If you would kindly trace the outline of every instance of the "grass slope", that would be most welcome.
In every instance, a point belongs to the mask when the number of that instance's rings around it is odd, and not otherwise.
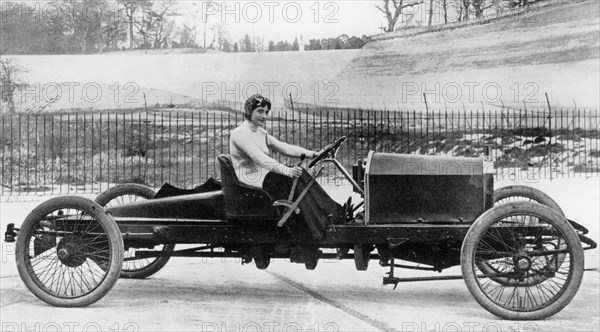
[[[311,105],[316,104],[334,107],[368,107],[392,109],[425,110],[422,94],[426,92],[429,109],[493,108],[503,106],[517,108],[546,108],[546,91],[554,108],[567,107],[598,108],[600,84],[600,5],[598,1],[589,0],[547,6],[522,15],[502,18],[489,23],[369,43],[361,50],[245,53],[165,54],[147,54],[120,52],[96,55],[30,56],[12,56],[29,71],[22,78],[30,84],[40,83],[40,88],[26,96],[27,105],[21,105],[21,111],[77,109],[93,110],[139,108],[141,104],[125,102],[123,93],[115,99],[113,90],[106,88],[118,83],[121,90],[128,83],[147,96],[149,106],[168,103],[201,104],[218,100],[240,102],[253,93],[260,92],[272,97],[275,105],[284,106],[283,98],[291,94],[295,101]],[[91,103],[81,88],[69,99],[65,82],[81,84],[96,83],[102,86],[102,99]],[[62,99],[48,106],[48,91],[43,88],[50,82],[62,85]]]
[[[598,108],[600,40],[600,4],[596,1],[582,1],[565,4],[555,5],[537,9],[525,15],[502,18],[490,23],[369,43],[335,80],[340,82],[340,99],[350,106],[360,100],[367,100],[376,107],[400,104],[405,108],[423,108],[422,93],[427,93],[427,101],[432,106],[440,108],[462,108],[464,103],[468,107],[487,107],[494,105],[521,108],[526,104],[528,108],[546,107],[544,92],[548,93],[552,105],[556,107],[573,107],[575,101],[578,107]]]
[[[74,92],[74,98],[69,99],[67,84],[76,84],[81,87],[90,83],[109,87],[117,84],[121,90],[128,83],[131,90],[144,91],[155,88],[157,96],[146,95],[148,99],[159,100],[195,99],[197,104],[219,100],[226,100],[232,102],[240,102],[253,93],[259,92],[273,97],[275,105],[284,106],[283,96],[287,96],[291,93],[294,99],[305,99],[312,100],[325,90],[323,81],[334,79],[350,60],[355,57],[359,50],[338,50],[327,52],[228,53],[139,55],[126,52],[95,55],[10,56],[28,71],[22,77],[30,86],[24,95],[27,100],[37,97],[42,105],[57,94],[51,92],[56,84],[60,85],[63,93],[61,100],[56,100],[61,106],[54,109],[64,109],[68,103],[73,104],[73,108],[95,109],[99,110],[138,107],[139,105],[125,102],[124,95],[119,95],[115,103],[113,90],[103,91],[106,104],[99,101],[82,106],[80,100],[85,101],[87,96],[82,88]],[[143,98],[140,93],[136,95],[139,99]],[[35,88],[35,83],[39,83],[39,88]],[[39,104],[31,109],[40,108]],[[16,99],[21,100],[21,94]],[[95,92],[90,88],[89,93]]]

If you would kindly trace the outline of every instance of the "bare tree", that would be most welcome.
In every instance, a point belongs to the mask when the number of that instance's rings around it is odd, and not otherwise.
[[[495,0],[461,0],[461,5],[462,19],[468,21],[470,18],[471,10],[475,14],[475,18],[479,18],[483,17],[485,10],[494,6],[498,2]]]
[[[129,30],[129,47],[132,51],[134,47],[134,26],[139,16],[139,13],[143,13],[146,9],[152,6],[151,2],[147,0],[118,0],[118,3],[123,6],[125,18],[126,18]]]
[[[149,32],[152,27],[152,13],[150,7],[144,7],[139,18],[134,19],[133,23],[138,33],[142,39],[142,45],[145,50],[149,49],[148,48],[149,40]],[[131,43],[130,46],[131,48]]]
[[[127,36],[126,27],[122,19],[124,15],[124,10],[118,7],[116,12],[111,12],[110,8],[109,8],[107,3],[104,3],[103,7],[103,11],[101,19],[101,37],[104,43],[103,48],[107,50],[113,49],[117,49],[117,42],[125,40]],[[102,51],[102,47],[100,47],[100,51]]]
[[[438,0],[441,6],[443,14],[444,24],[447,24],[448,22],[448,10],[449,0]]]
[[[211,43],[208,47],[209,48],[213,47],[215,42],[216,42],[216,49],[221,50],[223,50],[223,48],[225,41],[231,39],[230,34],[225,25],[221,23],[219,23],[211,25],[210,30],[211,31],[213,35],[213,39]]]
[[[434,4],[434,0],[430,0],[429,5],[428,23],[428,27],[430,27],[432,26],[433,12]]]
[[[183,27],[179,29],[176,33],[176,37],[179,41],[178,42],[179,47],[187,48],[190,47],[197,47],[195,40],[195,32],[196,26],[188,26],[187,24],[183,24]]]
[[[174,21],[172,18],[174,16],[178,16],[178,14],[174,7],[175,4],[173,0],[169,0],[167,1],[159,1],[152,10],[152,16],[154,20],[152,27],[153,27],[152,31],[154,39],[154,48],[159,48],[163,47],[166,43],[170,36],[173,31]]]
[[[14,93],[17,89],[25,85],[18,77],[19,73],[23,73],[27,71],[12,59],[0,58],[0,100],[2,100],[3,104],[7,105],[7,111],[10,113],[15,113]],[[2,111],[1,107],[0,111]]]
[[[101,40],[101,21],[102,9],[98,6],[91,6],[84,1],[72,0],[64,0],[60,5],[65,16],[66,17],[65,34],[72,37],[80,48],[82,54],[87,53],[90,46],[98,45]],[[104,3],[101,1],[97,3],[101,6]]]
[[[211,13],[211,14],[215,14],[221,12],[221,7],[218,2],[214,1],[203,1],[202,4],[192,3],[192,5],[198,6],[202,8],[203,20],[204,27],[203,36],[203,48],[207,48],[206,44],[207,36],[207,28],[209,16],[209,8]],[[213,36],[213,40],[210,47],[214,44],[216,36]],[[226,3],[224,2],[220,4],[226,7]],[[213,30],[213,27],[211,26],[210,30]]]
[[[439,4],[439,8],[441,9],[441,15],[443,19],[443,24],[447,24],[452,18],[460,20],[463,12],[462,7],[463,9],[463,0],[434,0],[434,4],[435,3]],[[449,19],[449,14],[452,15]]]
[[[485,10],[493,6],[494,5],[494,1],[486,0],[471,0],[471,3],[474,9],[476,19],[477,18],[482,18],[485,11]]]
[[[377,9],[383,13],[384,13],[388,23],[388,25],[385,31],[390,32],[394,31],[398,19],[402,13],[404,8],[411,7],[423,4],[424,0],[383,0],[383,6],[376,6]]]
[[[264,50],[264,42],[265,38],[263,34],[262,36],[254,36],[252,39],[255,52],[263,52]]]
[[[176,3],[174,0],[168,0],[166,1],[159,1],[149,6],[144,7],[138,18],[135,20],[134,25],[141,36],[144,49],[146,50],[151,46],[154,48],[158,48],[163,47],[173,31],[174,22],[172,16],[178,15],[174,7]]]
[[[469,15],[471,0],[461,0],[461,11],[460,20],[464,20],[467,21],[469,20]]]
[[[430,13],[429,11],[430,21],[431,21],[434,11],[435,6],[439,4],[439,8],[441,11],[441,17],[443,20],[443,24],[447,24],[449,21],[448,15],[449,11],[452,11],[457,9],[458,8],[454,5],[459,3],[461,1],[459,0],[434,0],[430,2]],[[430,26],[436,22],[430,22],[429,25]]]
[[[240,45],[242,45],[241,50],[243,52],[255,52],[255,49],[254,44],[252,41],[252,40],[248,34],[245,34],[245,35],[241,42],[240,41]]]

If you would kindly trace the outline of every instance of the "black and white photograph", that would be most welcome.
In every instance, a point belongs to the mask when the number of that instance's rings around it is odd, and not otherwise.
[[[84,331],[319,332],[358,331],[455,332],[600,331],[600,110],[600,1],[589,0],[0,0],[0,275],[0,332]]]

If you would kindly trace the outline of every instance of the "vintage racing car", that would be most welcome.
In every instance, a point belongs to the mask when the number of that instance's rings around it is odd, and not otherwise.
[[[296,201],[274,201],[265,191],[238,182],[228,155],[219,155],[220,181],[211,179],[195,189],[185,190],[166,185],[158,192],[139,184],[118,185],[101,194],[95,201],[75,196],[56,197],[41,204],[33,210],[19,228],[9,224],[4,241],[16,242],[16,260],[19,273],[26,286],[40,299],[52,305],[70,307],[86,306],[100,300],[120,278],[145,278],[159,271],[172,256],[221,257],[239,257],[244,264],[254,261],[257,268],[266,269],[273,258],[285,258],[314,270],[321,258],[354,260],[357,270],[367,270],[370,259],[389,269],[383,283],[396,285],[400,282],[463,278],[469,291],[486,310],[505,319],[542,319],[557,313],[569,303],[579,288],[584,271],[584,250],[595,248],[597,244],[586,236],[588,229],[566,218],[557,203],[540,191],[525,186],[513,186],[494,190],[493,178],[482,158],[462,158],[370,152],[365,162],[359,161],[349,173],[336,158],[337,151],[346,138],[341,136],[308,165],[317,176],[324,163],[333,163],[363,199],[353,210],[348,223],[329,225],[319,241],[303,235]],[[395,267],[437,271],[461,265],[462,275],[400,278],[395,275]],[[198,244],[190,248],[175,250],[175,244]]]

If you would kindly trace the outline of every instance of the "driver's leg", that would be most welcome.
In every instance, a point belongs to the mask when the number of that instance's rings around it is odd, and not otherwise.
[[[289,177],[280,174],[269,172],[265,177],[263,184],[263,189],[269,193],[275,201],[276,200],[285,199],[286,201],[289,197],[289,194],[293,185],[293,179]]]
[[[293,179],[289,177],[275,173],[269,172],[266,176],[263,183],[263,189],[270,194],[274,201],[279,200],[288,200],[291,189],[293,185]],[[295,237],[301,242],[305,239],[313,236],[308,231],[309,227],[306,226],[303,215],[292,214],[285,227],[290,227]],[[298,208],[304,213],[302,209],[307,208],[301,204]],[[295,191],[296,197],[300,192],[297,187]],[[295,221],[299,221],[299,224]]]
[[[304,199],[306,199],[308,204],[314,208],[316,214],[326,216],[333,215],[334,221],[336,223],[341,211],[343,207],[333,200],[327,193],[319,183],[315,181],[312,185]],[[308,184],[312,179],[310,174],[304,170],[302,176],[299,178],[298,187],[295,191],[297,196]]]
[[[300,202],[298,206],[309,230],[314,239],[320,239],[325,229],[331,222],[338,223],[343,219],[344,213],[343,207],[333,200],[317,182],[314,182],[309,188],[307,193]],[[267,174],[263,183],[263,188],[272,196],[274,200],[282,199],[289,200],[289,194],[293,185],[293,179],[282,175],[271,172]],[[307,187],[312,178],[310,174],[304,170],[301,176],[298,180],[293,200]],[[328,219],[330,215],[333,220]]]

